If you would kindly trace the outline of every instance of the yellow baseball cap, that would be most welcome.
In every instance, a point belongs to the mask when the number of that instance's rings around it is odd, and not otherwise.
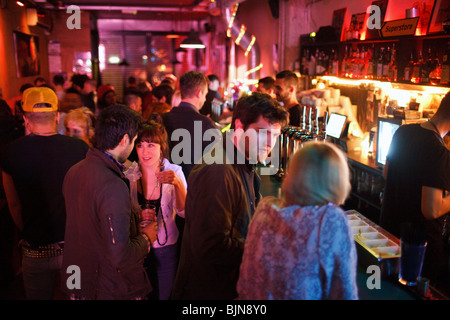
[[[34,87],[27,89],[23,92],[22,101],[22,108],[24,112],[49,112],[58,110],[58,99],[55,92],[51,89],[47,87]],[[37,106],[37,104],[41,104]]]

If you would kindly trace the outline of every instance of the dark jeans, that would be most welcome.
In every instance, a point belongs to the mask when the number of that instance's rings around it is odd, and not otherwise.
[[[27,299],[36,300],[51,300],[57,297],[62,297],[63,295],[60,286],[60,268],[61,270],[63,255],[49,258],[31,258],[23,255],[22,259],[23,279]]]
[[[148,298],[151,300],[168,300],[170,296],[177,268],[178,260],[177,249],[177,245],[175,244],[159,248],[152,248],[144,263],[153,289]]]

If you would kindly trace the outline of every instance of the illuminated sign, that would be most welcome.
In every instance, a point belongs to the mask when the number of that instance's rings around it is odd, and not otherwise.
[[[419,20],[419,16],[414,18],[411,18],[384,22],[379,32],[382,38],[392,37],[405,36],[412,36],[415,34],[416,28]]]

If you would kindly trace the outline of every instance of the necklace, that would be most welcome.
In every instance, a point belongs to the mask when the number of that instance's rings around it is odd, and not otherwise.
[[[152,198],[154,190],[159,186],[161,187],[160,198],[157,200],[145,199],[147,198],[143,195],[145,206],[145,207],[149,207],[150,203],[152,206],[155,201],[159,201],[159,205],[158,212],[156,212],[156,216],[160,215],[162,219],[165,235],[165,239],[164,243],[161,243],[159,238],[159,234],[157,234],[157,241],[160,246],[164,246],[167,242],[168,240],[168,236],[166,223],[164,218],[164,214],[162,213],[161,208],[160,199],[162,195],[162,186],[158,183],[156,183],[150,196],[150,198]],[[141,189],[144,195],[144,191],[142,182],[142,178],[138,181],[140,181]]]

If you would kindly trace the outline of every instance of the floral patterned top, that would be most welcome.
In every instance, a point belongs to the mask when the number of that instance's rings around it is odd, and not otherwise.
[[[355,243],[348,224],[346,215],[342,209],[332,204],[321,206],[292,206],[281,208],[281,201],[272,197],[266,197],[261,202],[250,224],[248,236],[246,240],[237,288],[239,299],[260,300],[270,300],[274,299],[285,300],[358,299],[358,294],[356,278],[357,262]]]

